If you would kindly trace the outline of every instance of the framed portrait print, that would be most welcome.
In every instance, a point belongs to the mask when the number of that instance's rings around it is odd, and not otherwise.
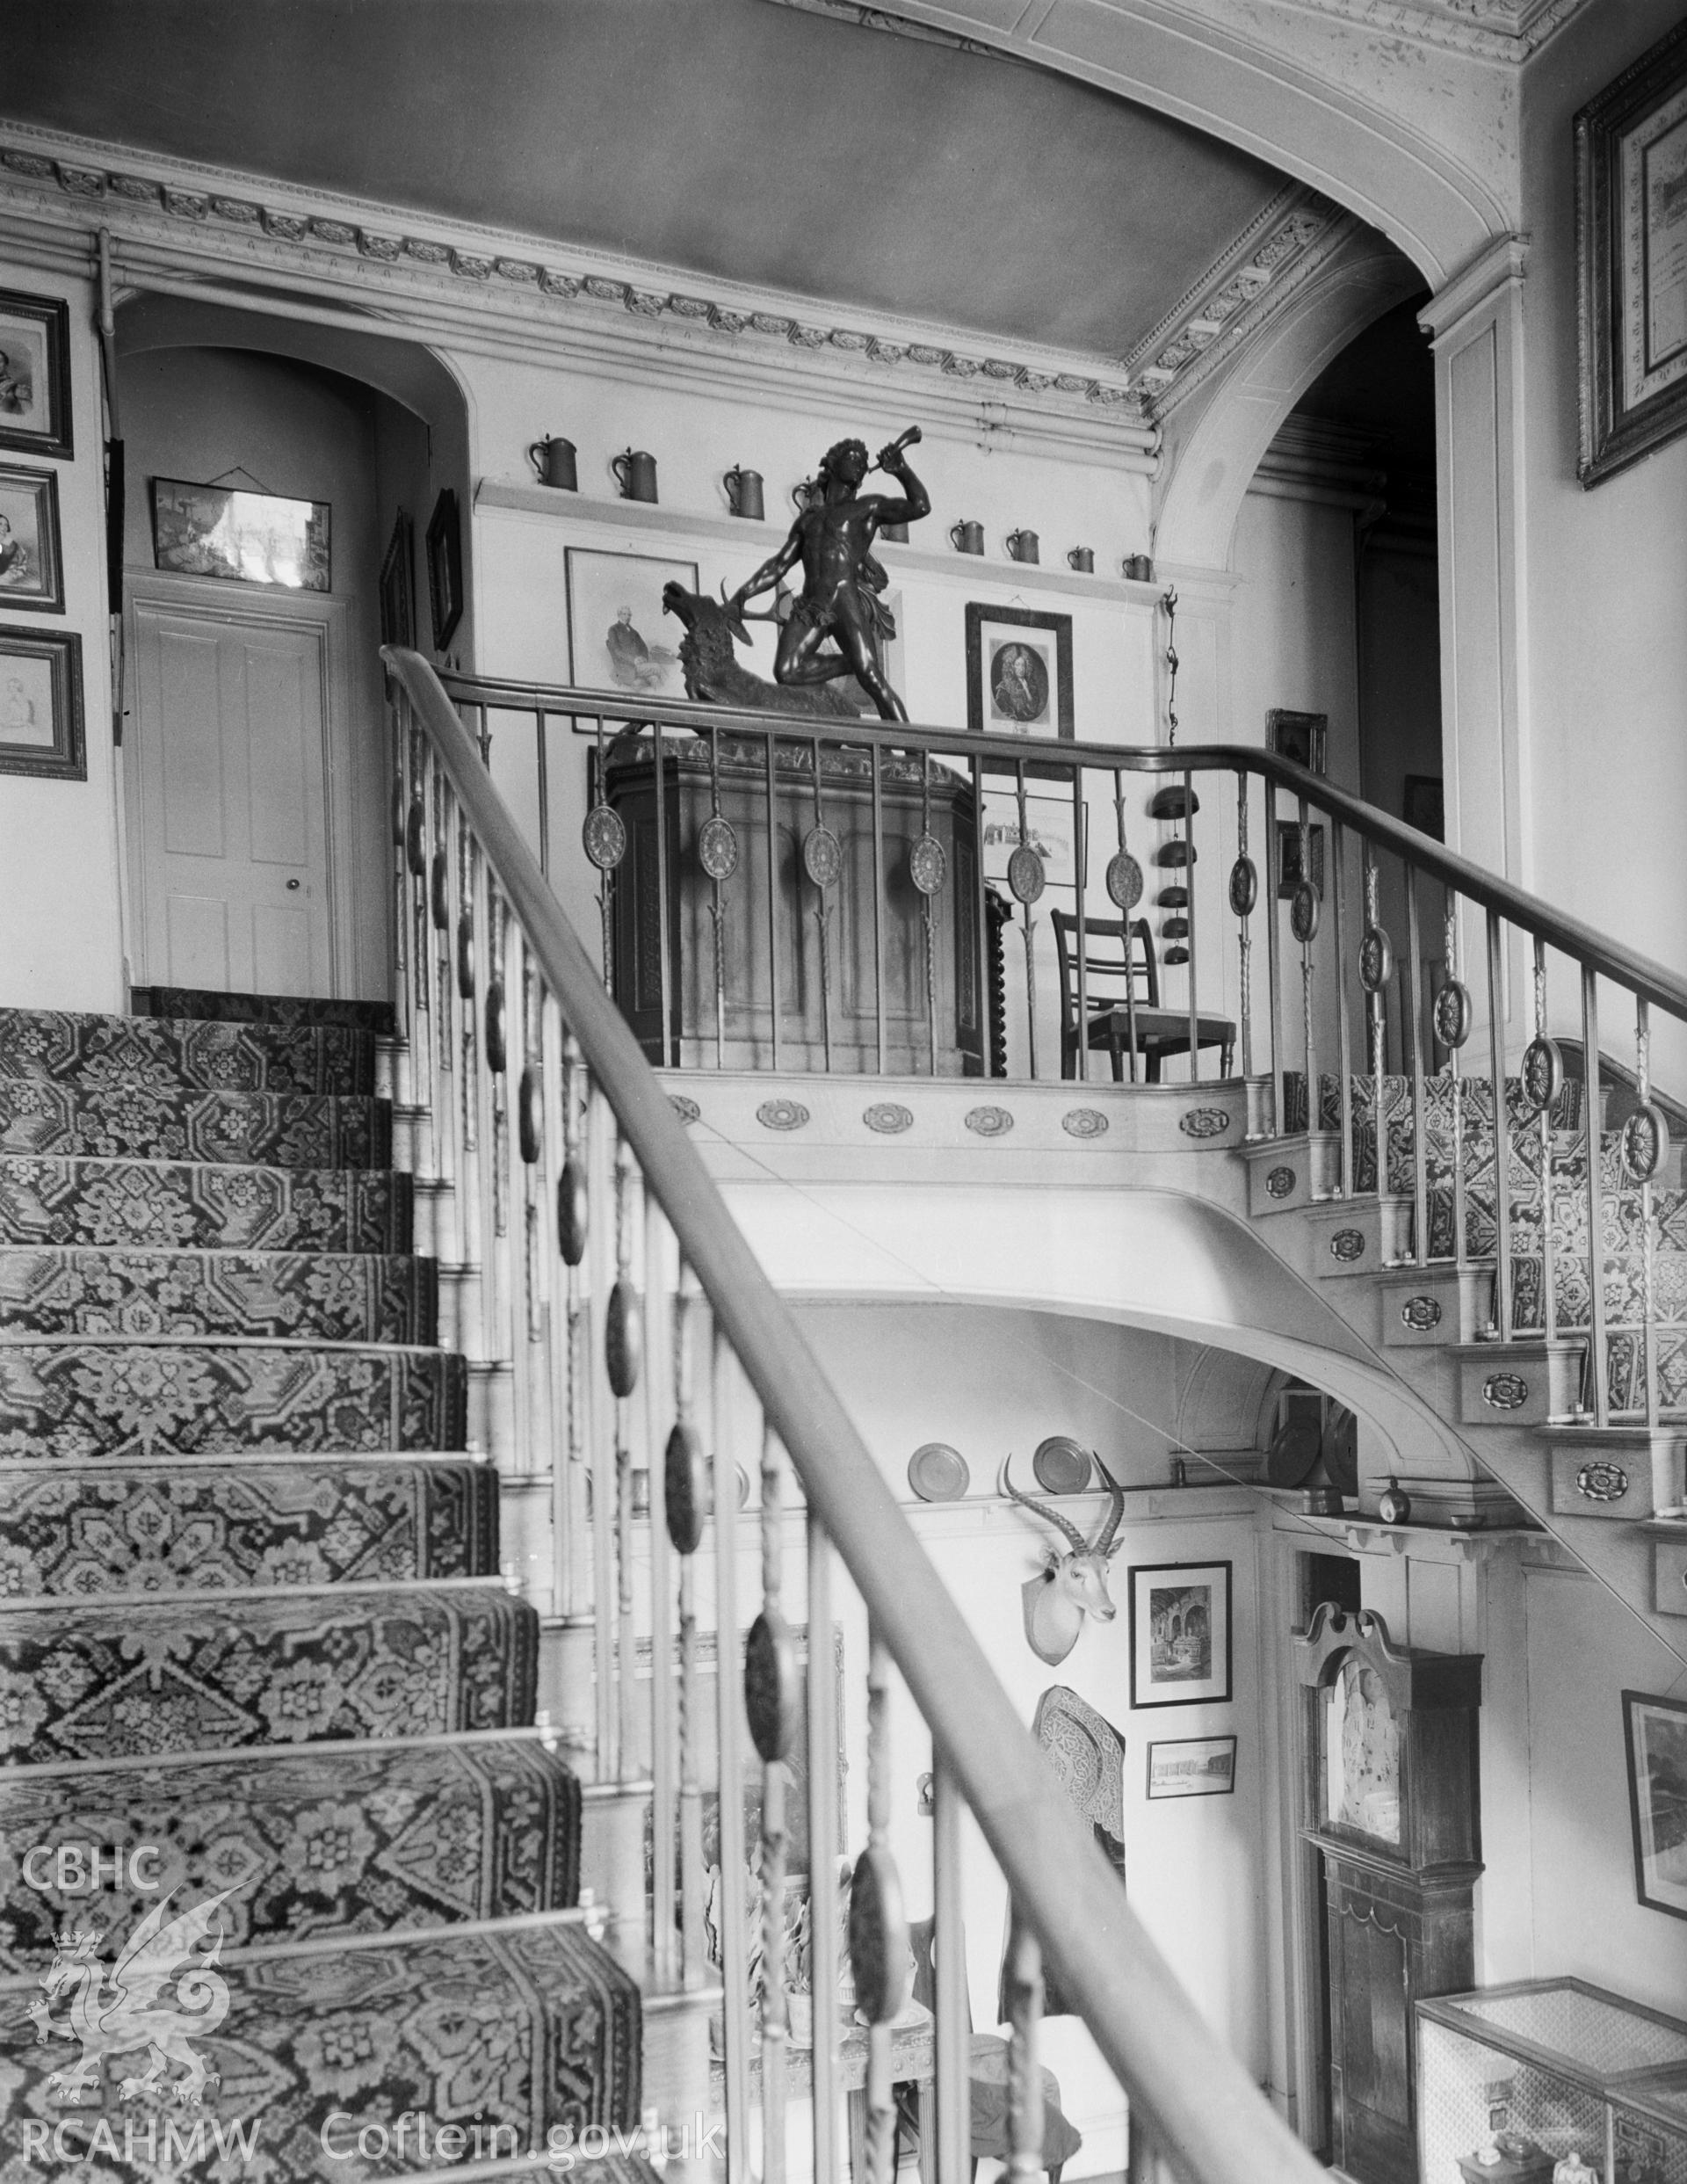
[[[1687,1703],[1625,1690],[1623,1697],[1629,1793],[1638,1901],[1642,1905],[1687,1919]]]
[[[1071,616],[969,601],[965,608],[969,731],[1029,738],[1071,740],[1075,736]]]
[[[1231,1563],[1135,1566],[1129,1571],[1131,1703],[1133,1709],[1227,1702],[1231,1695]]]
[[[61,613],[64,609],[64,592],[60,538],[56,473],[0,465],[0,607],[32,608]]]
[[[151,481],[155,564],[160,570],[327,593],[330,588],[329,504],[326,503],[156,476]]]
[[[86,779],[80,636],[72,632],[0,625],[0,773],[47,776],[66,780]]]
[[[380,628],[382,644],[412,649],[415,642],[413,582],[413,527],[409,514],[400,508],[380,571],[379,584]]]
[[[1576,115],[1575,125],[1576,246],[1578,265],[1579,435],[1578,475],[1589,488],[1667,442],[1687,427],[1687,23],[1683,23],[1636,62]]]
[[[39,456],[70,458],[73,454],[69,360],[69,309],[63,301],[0,289],[0,446]]]
[[[1267,712],[1267,747],[1271,752],[1318,775],[1325,774],[1327,763],[1328,715],[1273,708]]]
[[[1148,1746],[1147,1796],[1149,1801],[1227,1795],[1234,1793],[1237,1738],[1233,1735],[1153,1742]]]
[[[458,499],[453,488],[441,490],[429,524],[426,542],[433,649],[443,652],[461,618],[464,600],[460,524]]]
[[[663,586],[672,579],[693,592],[699,587],[696,563],[639,555],[570,548],[565,553],[571,680],[579,686],[622,691],[669,700],[683,700],[685,694],[678,650],[683,631],[662,609]],[[583,719],[575,725],[590,730],[594,723]]]

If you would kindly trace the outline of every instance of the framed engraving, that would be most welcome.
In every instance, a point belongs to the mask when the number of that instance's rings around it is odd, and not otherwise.
[[[965,608],[969,732],[1024,738],[1071,740],[1075,736],[1071,616],[970,601]]]
[[[64,587],[60,539],[56,473],[0,464],[0,606],[61,613],[64,610]]]
[[[1231,1695],[1231,1563],[1136,1566],[1129,1571],[1131,1703],[1133,1709],[1227,1702]]]
[[[1154,1742],[1148,1745],[1147,1796],[1149,1801],[1234,1794],[1237,1738],[1233,1735]]]
[[[1647,52],[1575,116],[1575,206],[1578,279],[1580,478],[1589,488],[1675,438],[1687,424],[1687,22]]]
[[[0,772],[79,780],[86,778],[80,637],[74,632],[0,625]]]
[[[69,359],[69,308],[62,300],[0,289],[0,446],[39,456],[69,458],[73,453]]]
[[[1642,1905],[1687,1919],[1687,1703],[1625,1690],[1623,1698],[1629,1793],[1638,1901]]]

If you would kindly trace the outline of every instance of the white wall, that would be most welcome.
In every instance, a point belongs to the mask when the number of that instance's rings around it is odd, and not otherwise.
[[[0,773],[0,1006],[120,1009],[125,998],[116,811],[119,786],[112,736],[109,636],[105,572],[104,435],[92,284],[37,271],[27,265],[0,262],[0,287],[33,295],[65,299],[69,305],[69,365],[74,458],[50,462],[14,450],[3,451],[5,462],[57,473],[67,611],[61,616],[9,610],[0,615],[0,626],[76,631],[81,637],[87,778],[79,783]]]

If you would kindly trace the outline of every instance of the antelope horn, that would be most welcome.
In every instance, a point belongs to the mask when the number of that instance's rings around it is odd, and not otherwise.
[[[1092,1551],[1104,1557],[1110,1556],[1121,1521],[1125,1506],[1125,1492],[1097,1451],[1091,1451],[1092,1458],[1106,1483],[1111,1503],[1111,1508]]]
[[[999,1478],[999,1490],[1005,1495],[1059,1530],[1080,1554],[1090,1551],[1087,1542],[1081,1531],[1067,1519],[1045,1503],[1016,1489],[1011,1483],[1009,1472],[1010,1453],[1003,1461]]]

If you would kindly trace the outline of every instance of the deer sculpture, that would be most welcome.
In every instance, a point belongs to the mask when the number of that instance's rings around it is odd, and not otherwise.
[[[1021,1588],[1026,1638],[1033,1652],[1047,1665],[1059,1665],[1074,1648],[1088,1614],[1103,1622],[1113,1620],[1117,1611],[1108,1591],[1109,1564],[1119,1543],[1116,1540],[1124,1509],[1124,1492],[1097,1454],[1092,1457],[1107,1484],[1111,1506],[1093,1543],[1071,1522],[1045,1501],[1016,1489],[1008,1475],[1011,1456],[1003,1462],[999,1486],[1005,1496],[1053,1528],[1070,1544],[1063,1555],[1050,1546],[1046,1568]]]

